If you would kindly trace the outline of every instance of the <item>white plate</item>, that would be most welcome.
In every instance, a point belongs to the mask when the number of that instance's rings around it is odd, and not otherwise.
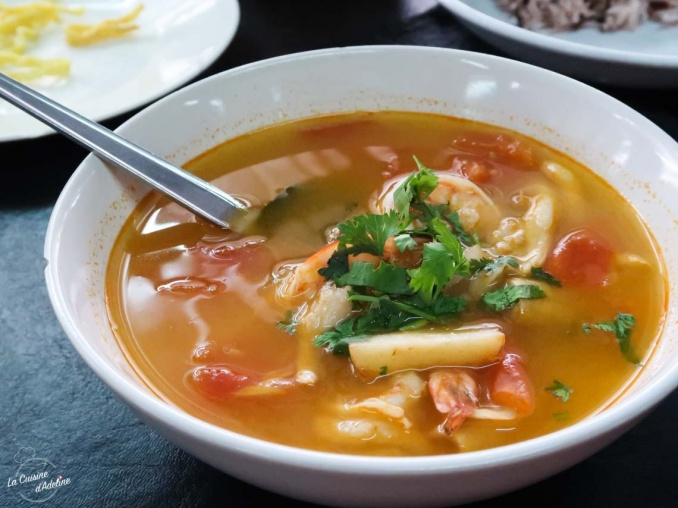
[[[27,84],[89,118],[100,121],[136,108],[162,96],[190,80],[214,62],[232,40],[239,22],[240,12],[237,0],[140,0],[145,6],[137,21],[140,28],[129,36],[86,47],[70,47],[64,42],[63,25],[51,26],[28,54],[43,57],[63,57],[71,60],[71,76],[66,79],[53,79],[43,78]],[[6,141],[33,138],[52,133],[51,129],[0,99],[0,141]],[[84,0],[77,2],[65,0],[64,5],[83,5],[86,14],[80,16],[64,16],[65,22],[92,23],[126,14],[139,4],[139,0]],[[14,0],[5,3],[12,4],[26,3]]]
[[[610,33],[602,33],[595,28],[587,28],[567,33],[537,32],[518,27],[514,18],[499,8],[495,0],[438,0],[456,15],[463,24],[489,43],[517,58],[584,80],[606,84],[637,87],[678,87],[678,27],[665,27],[653,22],[647,22],[633,31],[622,31]]]

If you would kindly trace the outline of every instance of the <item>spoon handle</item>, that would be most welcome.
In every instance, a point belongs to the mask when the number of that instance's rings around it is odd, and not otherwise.
[[[113,165],[130,172],[200,216],[222,227],[234,229],[234,223],[241,221],[248,208],[233,197],[207,182],[184,170],[175,166],[112,132],[99,124],[88,119],[5,75],[0,72],[0,96],[6,100],[94,153],[100,158]]]

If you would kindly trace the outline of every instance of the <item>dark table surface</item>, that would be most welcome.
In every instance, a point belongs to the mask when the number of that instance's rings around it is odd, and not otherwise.
[[[86,153],[61,138],[53,137],[0,144],[0,341],[0,507],[31,506],[7,486],[7,479],[17,471],[14,456],[20,447],[31,447],[69,477],[73,483],[58,490],[43,506],[152,507],[222,506],[231,508],[247,506],[301,506],[305,504],[257,489],[232,478],[200,462],[163,439],[143,423],[97,379],[72,348],[52,312],[43,278],[43,243],[50,212],[64,184]],[[314,0],[241,0],[242,21],[235,39],[219,60],[196,79],[254,61],[284,54],[327,47],[372,44],[408,44],[446,47],[501,54],[463,29],[450,14],[431,0],[345,0],[337,3]],[[491,507],[507,505],[567,507],[571,506],[678,507],[678,393],[672,394],[641,423],[609,447],[567,471],[520,491],[476,505]],[[638,91],[607,88],[603,89],[642,113],[678,140],[678,86],[675,91]],[[134,112],[104,122],[113,129],[131,116]]]

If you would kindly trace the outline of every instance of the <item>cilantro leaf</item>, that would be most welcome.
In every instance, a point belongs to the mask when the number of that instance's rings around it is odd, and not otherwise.
[[[551,274],[546,271],[540,267],[531,267],[531,278],[535,280],[539,280],[543,281],[552,286],[557,287],[562,287],[562,283],[556,278]]]
[[[366,340],[369,335],[392,332],[414,323],[422,321],[426,322],[436,317],[427,314],[411,305],[392,300],[387,296],[378,297],[354,294],[349,299],[355,302],[363,302],[369,305],[362,315],[349,318],[341,322],[334,328],[316,337],[313,342],[315,346],[326,347],[336,354],[349,354],[348,346],[354,342]]]
[[[545,390],[549,392],[564,403],[565,403],[569,400],[572,393],[573,393],[573,389],[569,387],[563,383],[559,381],[554,379],[552,386],[546,388]]]
[[[519,268],[519,263],[515,258],[508,256],[501,256],[494,260],[487,258],[483,258],[476,260],[470,260],[470,269],[471,273],[476,274],[482,271],[486,271],[490,273],[500,270],[504,266],[509,266],[515,268]]]
[[[640,361],[633,348],[630,339],[632,331],[636,324],[634,315],[623,313],[617,313],[615,320],[592,325],[584,324],[583,326],[585,333],[589,333],[592,327],[607,332],[614,333],[616,339],[619,345],[620,351],[626,360],[636,365],[640,365]]]
[[[442,244],[443,244],[450,254],[454,263],[456,274],[463,276],[468,276],[469,272],[469,263],[464,254],[464,248],[456,237],[452,234],[443,221],[439,219],[436,219],[431,222],[431,227],[435,234],[436,239]]]
[[[398,249],[400,253],[403,253],[407,250],[412,250],[416,248],[417,244],[410,234],[402,234],[395,237],[394,240],[395,244]]]
[[[479,243],[477,235],[466,232],[462,225],[457,210],[445,216],[452,226],[454,234],[456,235],[460,242],[461,242],[467,246],[471,246]]]
[[[567,421],[571,419],[571,414],[568,412],[557,412],[552,414],[553,418],[557,421]]]
[[[410,214],[409,210],[412,203],[423,202],[438,185],[438,178],[433,171],[422,164],[415,155],[414,159],[418,167],[418,171],[408,176],[396,190],[394,194],[394,201],[395,209],[400,220],[409,223]]]
[[[333,329],[318,336],[313,342],[315,346],[326,347],[336,354],[341,354],[345,355],[349,353],[348,346],[354,342],[368,340],[370,335],[420,328],[433,321],[440,321],[453,316],[464,310],[467,304],[466,299],[441,295],[430,307],[417,295],[404,297],[404,300],[394,300],[387,296],[376,297],[376,296],[353,294],[348,298],[352,301],[367,304],[367,308],[362,315],[352,317],[343,321]]]
[[[348,253],[345,251],[335,251],[330,258],[325,268],[321,268],[318,272],[321,276],[328,280],[333,280],[345,274],[349,271]]]
[[[423,308],[426,310],[439,317],[445,317],[461,313],[466,308],[468,303],[467,300],[461,297],[454,297],[447,295],[441,294],[434,300],[430,306]]]
[[[318,347],[327,347],[335,354],[349,355],[348,347],[350,343],[364,340],[364,336],[359,333],[359,330],[353,329],[358,318],[350,318],[341,322],[334,328],[317,336],[313,341],[313,344]]]
[[[455,264],[450,253],[443,244],[436,242],[431,242],[424,245],[423,252],[422,262],[419,268],[411,269],[406,272],[411,277],[410,284],[411,288],[421,294],[425,302],[430,303],[440,292],[456,273]]]
[[[387,375],[388,371],[388,369],[386,365],[382,366],[381,366],[379,370],[379,374],[380,376],[384,376]]]
[[[472,274],[476,274],[484,270],[493,263],[493,260],[489,258],[481,258],[479,259],[471,259],[469,263],[470,263],[470,271]]]
[[[370,334],[386,332],[397,330],[408,322],[412,317],[412,315],[404,311],[401,305],[387,297],[380,297],[372,304],[364,315],[359,318],[358,325],[363,334]]]
[[[427,224],[434,219],[442,219],[444,212],[448,210],[448,206],[444,204],[434,204],[426,202],[422,202],[420,203],[414,203],[410,206],[415,212],[411,218],[415,218],[421,221],[422,223]]]
[[[346,285],[364,287],[369,287],[381,292],[396,295],[412,294],[412,290],[409,286],[407,278],[407,270],[403,267],[390,264],[382,261],[376,269],[373,263],[361,261],[356,261],[351,266],[348,272],[334,279],[337,286],[342,287]]]
[[[424,319],[431,322],[437,317],[428,311],[425,304],[420,306],[412,301],[404,300],[392,300],[387,296],[381,296],[379,297],[366,295],[354,294],[349,297],[349,300],[356,302],[366,302],[371,304],[370,310],[374,310],[378,306],[380,310],[390,310],[393,314],[404,313],[410,316]],[[400,324],[391,326],[391,328],[399,328]]]
[[[384,244],[388,238],[400,232],[397,214],[393,211],[386,214],[366,214],[353,217],[353,219],[341,223],[337,226],[340,233],[339,240],[339,249],[347,251],[351,254],[362,253],[362,252],[382,256],[384,249]]]
[[[297,324],[294,318],[294,312],[290,310],[286,312],[284,319],[277,323],[277,328],[284,331],[290,335],[294,335],[296,332],[296,328]]]
[[[456,275],[467,276],[469,269],[468,261],[464,255],[464,248],[440,218],[435,218],[430,221],[430,226],[438,241],[426,243],[423,248],[422,262],[420,267],[408,270],[407,274],[411,277],[410,285],[415,291],[419,292],[426,303],[430,303],[437,297],[448,282]]]
[[[533,299],[544,298],[546,295],[543,290],[536,285],[530,284],[518,285],[508,286],[498,290],[486,293],[481,300],[487,305],[489,309],[495,312],[500,312],[515,306],[520,299]]]

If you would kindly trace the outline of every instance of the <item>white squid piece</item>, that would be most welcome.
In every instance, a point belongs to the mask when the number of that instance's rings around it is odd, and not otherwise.
[[[511,256],[517,258],[523,273],[529,274],[531,268],[541,266],[548,254],[556,224],[555,209],[555,200],[545,188],[540,188],[532,195],[523,194],[517,198],[529,207],[521,218],[509,217],[502,220],[498,229],[491,234],[490,239],[493,246],[489,250],[495,256]]]
[[[394,377],[393,386],[386,392],[378,397],[372,397],[362,401],[346,404],[346,410],[358,410],[370,413],[378,413],[393,421],[398,421],[407,431],[412,427],[412,423],[406,416],[406,409],[409,402],[420,397],[425,392],[426,384],[415,372],[407,372]]]
[[[349,345],[351,359],[358,373],[366,380],[375,379],[383,369],[390,372],[412,369],[423,369],[442,366],[480,366],[487,365],[497,360],[499,353],[505,342],[504,333],[496,326],[485,326],[441,332],[405,332],[376,335],[363,342],[355,342]]]
[[[325,283],[317,292],[312,300],[301,308],[297,313],[298,325],[301,329],[311,333],[315,336],[333,328],[350,316],[352,309],[352,303],[348,298],[348,288],[337,288],[333,283]],[[309,341],[299,344],[297,356],[297,373],[295,378],[298,383],[308,385],[314,385],[317,380],[316,372],[318,368],[318,349]]]

